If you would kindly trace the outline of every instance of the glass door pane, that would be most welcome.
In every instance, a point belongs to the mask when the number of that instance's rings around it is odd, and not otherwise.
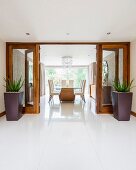
[[[25,81],[25,50],[27,49],[13,49],[13,80],[18,80],[21,76],[23,81],[24,79]],[[25,93],[25,82],[23,86],[21,89],[21,91],[24,91],[23,104],[24,108],[25,106],[25,96],[26,98]]]
[[[103,107],[105,105],[110,105],[112,104],[111,99],[112,86],[113,82],[115,79],[116,75],[115,70],[116,70],[115,63],[116,61],[115,60],[116,56],[115,51],[111,50],[103,50],[102,66],[102,103]]]
[[[26,95],[25,100],[25,104],[28,106],[32,106],[34,101],[34,97],[33,99],[34,93],[33,74],[33,50],[26,50],[25,53],[25,79],[26,93],[25,93]]]
[[[24,91],[24,95],[23,104],[24,107],[33,107],[33,100],[34,102],[33,95],[34,91],[33,86],[33,49],[13,49],[13,80],[18,80],[21,76],[23,81],[24,80],[25,82],[21,90],[22,91]]]
[[[119,73],[119,78],[120,82],[123,82],[123,48],[120,48],[119,51],[119,69],[118,67]]]

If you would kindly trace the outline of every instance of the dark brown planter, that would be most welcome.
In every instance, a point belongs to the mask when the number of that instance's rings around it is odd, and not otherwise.
[[[5,92],[4,95],[5,105],[6,117],[7,121],[15,121],[19,120],[22,116],[23,106],[22,102],[23,100],[23,92]]]
[[[120,121],[128,121],[130,120],[130,116],[132,103],[132,97],[133,93],[131,92],[114,92],[116,91],[112,92],[112,98],[113,112],[114,118],[115,118]]]

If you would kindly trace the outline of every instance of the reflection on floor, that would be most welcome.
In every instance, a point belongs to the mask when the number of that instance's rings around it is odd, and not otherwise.
[[[135,160],[136,154],[136,149],[135,145],[136,141],[136,118],[132,116],[130,122],[119,122],[112,117],[112,115],[96,115],[91,112],[92,105],[90,99],[86,99],[85,105],[78,97],[74,103],[60,103],[57,98],[49,105],[47,98],[41,98],[41,114],[37,115],[25,115],[17,122],[7,122],[4,117],[0,118],[0,170],[135,170],[136,168]]]
[[[58,100],[56,100],[52,102],[45,108],[46,110],[45,119],[49,121],[47,122],[56,121],[86,121],[84,120],[85,108],[85,103],[79,99],[80,100],[76,100],[75,103],[67,102],[55,102]]]

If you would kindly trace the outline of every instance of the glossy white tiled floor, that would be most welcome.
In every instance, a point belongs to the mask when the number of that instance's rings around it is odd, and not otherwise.
[[[91,111],[90,99],[84,106],[77,98],[75,105],[71,103],[64,103],[60,104],[58,100],[55,100],[54,104],[50,105],[43,98],[41,105],[42,107],[40,115],[25,115],[17,122],[7,122],[4,117],[0,118],[0,170],[136,170],[136,118],[132,117],[129,122],[119,122],[110,115],[94,115]]]

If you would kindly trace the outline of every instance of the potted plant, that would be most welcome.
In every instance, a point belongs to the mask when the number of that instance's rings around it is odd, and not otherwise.
[[[6,114],[6,119],[9,121],[15,121],[20,119],[22,115],[23,106],[22,102],[23,100],[23,93],[25,92],[19,92],[22,87],[24,83],[24,80],[23,82],[21,76],[18,80],[14,80],[4,79],[5,83],[6,81],[6,86],[5,86],[7,90],[8,91],[4,93],[5,108]]]
[[[114,118],[115,118],[120,121],[128,121],[130,120],[130,116],[132,103],[132,97],[133,93],[131,92],[130,91],[131,87],[132,88],[133,79],[128,85],[126,82],[120,83],[120,81],[114,81],[113,86],[113,88],[116,90],[112,92],[112,98],[113,112]]]

